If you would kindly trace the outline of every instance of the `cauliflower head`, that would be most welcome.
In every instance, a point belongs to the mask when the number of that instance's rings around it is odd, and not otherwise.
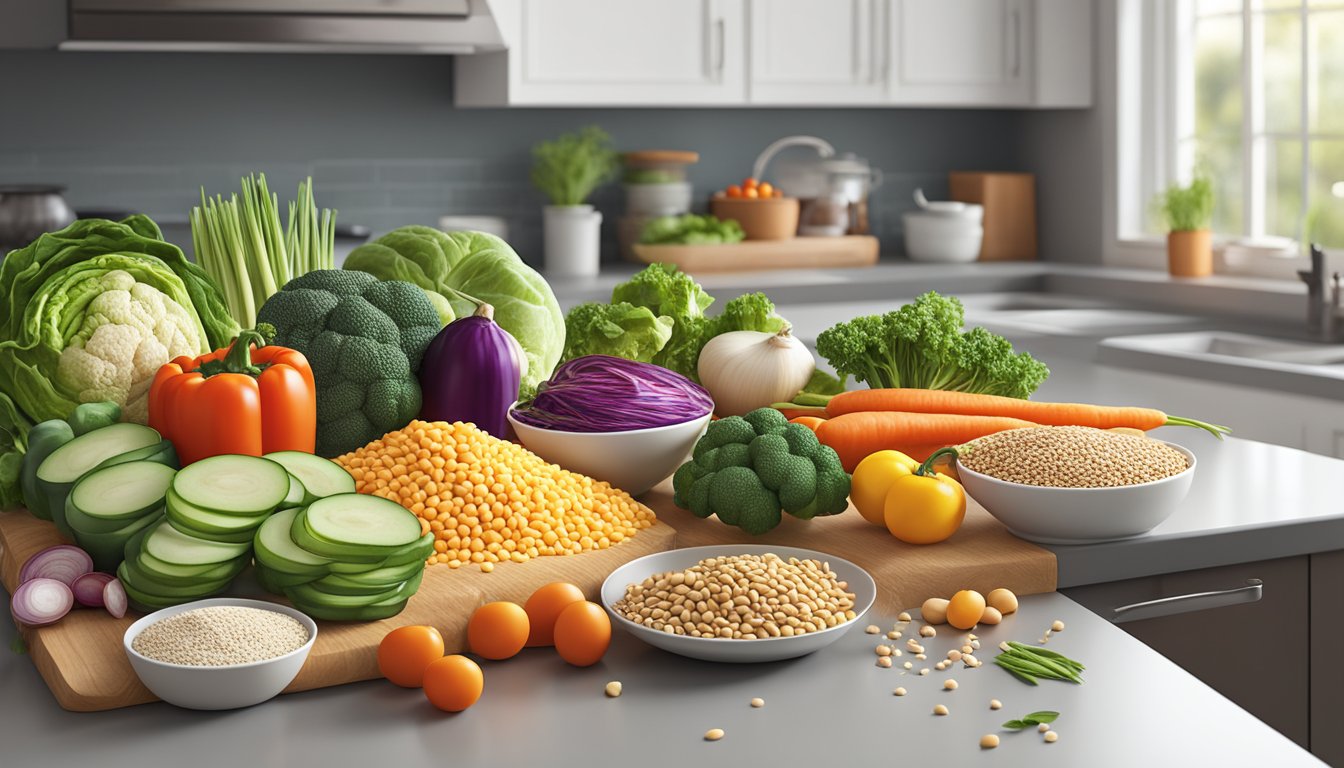
[[[198,323],[182,306],[151,285],[139,282],[125,270],[112,270],[83,280],[68,292],[71,296],[93,296],[83,314],[83,320],[60,354],[56,375],[58,385],[80,402],[112,401],[122,406],[126,421],[146,423],[148,391],[154,376],[160,366],[177,356],[198,354],[203,345]]]

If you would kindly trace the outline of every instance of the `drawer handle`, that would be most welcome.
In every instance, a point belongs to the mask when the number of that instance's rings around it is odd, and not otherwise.
[[[1262,599],[1263,583],[1260,579],[1248,579],[1245,586],[1225,590],[1194,593],[1141,602],[1115,608],[1112,619],[1114,623],[1153,618],[1240,604],[1254,603]]]

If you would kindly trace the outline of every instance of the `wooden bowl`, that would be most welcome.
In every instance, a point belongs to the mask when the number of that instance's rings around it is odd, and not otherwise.
[[[715,196],[710,203],[710,212],[719,219],[731,219],[739,222],[748,240],[781,240],[794,238],[798,229],[800,207],[798,198],[732,198]]]

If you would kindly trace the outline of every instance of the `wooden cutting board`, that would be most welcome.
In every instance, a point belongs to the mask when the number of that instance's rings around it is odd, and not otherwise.
[[[965,520],[958,532],[944,543],[923,546],[906,544],[892,537],[887,530],[866,522],[852,506],[841,515],[805,521],[786,515],[777,529],[757,538],[712,519],[702,520],[672,504],[671,482],[665,482],[639,499],[654,510],[660,520],[676,529],[678,548],[736,543],[770,544],[811,549],[840,556],[867,570],[877,582],[878,594],[874,609],[878,614],[893,615],[935,596],[948,598],[961,589],[975,589],[983,594],[1003,586],[1021,595],[1055,591],[1057,582],[1057,565],[1054,553],[1014,536],[974,500],[969,500]]]
[[[661,521],[611,549],[574,555],[537,558],[524,563],[500,563],[488,574],[474,567],[451,569],[444,565],[430,566],[419,590],[400,615],[381,621],[361,623],[320,622],[317,640],[301,671],[286,693],[378,678],[375,650],[384,635],[395,627],[414,624],[434,625],[443,634],[448,653],[464,651],[466,621],[477,606],[496,599],[522,603],[537,587],[553,581],[567,581],[578,585],[590,599],[598,600],[601,583],[609,573],[628,561],[673,548],[675,531]],[[21,631],[35,665],[62,707],[75,711],[101,711],[154,701],[155,697],[139,682],[126,657],[121,640],[126,628],[141,615],[133,612],[119,621],[101,610],[75,610],[57,624]],[[0,578],[9,594],[14,591],[22,563],[35,552],[62,541],[52,524],[35,518],[25,510],[0,513]],[[231,593],[280,602],[280,598],[260,590],[250,578],[250,570],[233,587]]]
[[[879,242],[876,237],[865,235],[836,237],[798,237],[786,240],[750,240],[732,244],[690,245],[636,245],[632,247],[637,258],[644,263],[662,262],[675,264],[684,271],[694,273],[780,269],[860,267],[876,264],[879,254]]]

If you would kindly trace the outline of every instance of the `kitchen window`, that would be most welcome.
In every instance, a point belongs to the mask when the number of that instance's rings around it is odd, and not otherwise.
[[[1198,167],[1213,180],[1217,198],[1212,229],[1219,238],[1279,236],[1344,248],[1344,2],[1321,0],[1133,0],[1120,9],[1121,45],[1118,82],[1120,209],[1118,233],[1122,240],[1138,240],[1166,234],[1151,202],[1154,195],[1172,181],[1187,182]]]

